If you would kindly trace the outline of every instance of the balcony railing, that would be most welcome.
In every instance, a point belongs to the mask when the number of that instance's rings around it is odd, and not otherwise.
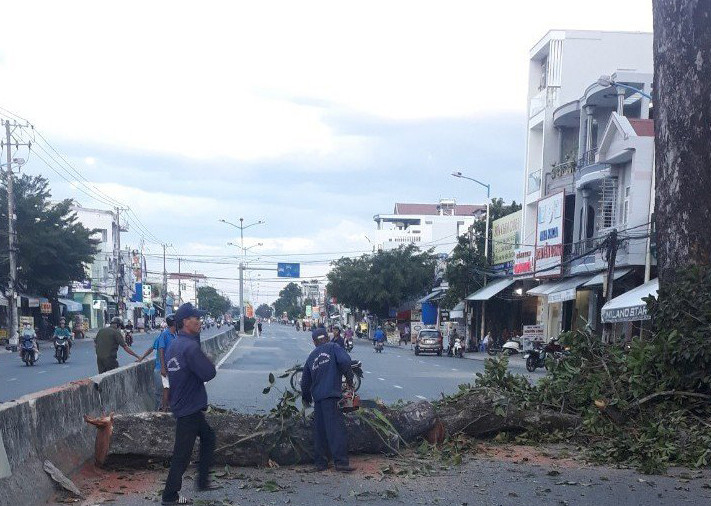
[[[590,150],[584,152],[580,158],[578,159],[577,168],[580,169],[587,166],[595,163],[596,156],[598,152],[598,148],[597,147]]]

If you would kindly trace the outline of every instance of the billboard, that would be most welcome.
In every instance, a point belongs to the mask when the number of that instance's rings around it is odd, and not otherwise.
[[[564,206],[565,192],[563,191],[538,200],[538,205],[536,235],[535,262],[535,271],[537,276],[541,277],[560,276],[562,273]]]
[[[522,210],[518,211],[496,220],[492,224],[492,243],[493,257],[492,261],[493,265],[508,264],[514,262],[514,253],[516,248],[520,243],[520,234],[521,228]]]

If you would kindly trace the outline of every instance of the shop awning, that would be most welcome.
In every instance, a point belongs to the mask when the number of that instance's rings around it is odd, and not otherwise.
[[[444,297],[445,290],[435,290],[423,298],[419,300],[418,299],[418,303],[422,303],[426,302],[435,301],[440,299]]]
[[[602,285],[606,276],[608,272],[604,271],[599,273],[594,276],[590,280],[583,284],[583,287],[593,287],[597,285]],[[614,271],[613,279],[616,280],[626,275],[632,271],[632,269],[618,269]]]
[[[515,282],[513,279],[501,279],[491,283],[466,297],[466,300],[471,300],[484,301],[489,299],[511,285]]]
[[[651,318],[647,311],[647,304],[641,299],[650,295],[656,296],[658,291],[659,286],[658,279],[654,279],[619,296],[614,298],[604,305],[602,309],[602,323],[612,323],[647,320]]]
[[[549,303],[561,302],[575,299],[577,288],[590,280],[590,276],[576,276],[578,277],[569,278],[555,282],[549,282],[528,290],[526,295],[542,296],[546,296]]]
[[[82,304],[73,300],[69,299],[62,298],[58,298],[58,302],[63,305],[65,305],[68,312],[82,312],[83,308]]]
[[[547,293],[547,297],[548,303],[557,303],[571,300],[575,300],[578,287],[584,284],[591,279],[590,276],[579,276],[577,277],[569,278],[562,281],[555,285],[552,290]]]

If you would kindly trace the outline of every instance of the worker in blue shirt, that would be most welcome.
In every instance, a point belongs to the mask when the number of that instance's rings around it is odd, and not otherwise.
[[[210,359],[201,351],[199,338],[201,327],[201,318],[206,313],[193,307],[191,303],[185,303],[179,307],[174,316],[177,332],[177,336],[170,345],[165,355],[170,387],[169,394],[170,408],[176,420],[176,428],[174,448],[170,469],[162,496],[162,505],[187,504],[189,500],[179,495],[182,484],[182,477],[189,463],[196,437],[200,437],[200,444],[197,487],[198,491],[212,490],[220,487],[212,486],[209,481],[209,469],[213,461],[215,445],[215,434],[205,418],[204,412],[207,408],[207,394],[204,383],[216,377],[216,369]]]
[[[347,448],[347,437],[344,417],[338,406],[342,393],[342,377],[346,376],[347,385],[352,386],[353,374],[350,355],[339,345],[329,341],[327,333],[316,333],[313,339],[315,347],[305,363],[301,381],[302,401],[305,407],[314,404],[313,430],[314,446],[314,471],[325,471],[328,467],[327,451],[331,453],[336,471],[347,473],[355,470],[349,463]]]
[[[154,351],[156,352],[154,373],[156,409],[162,411],[167,411],[169,404],[169,383],[166,365],[165,354],[170,345],[175,338],[176,329],[174,316],[171,314],[166,317],[165,323],[166,327],[162,331],[155,339],[152,345],[138,360],[140,362],[148,356]]]

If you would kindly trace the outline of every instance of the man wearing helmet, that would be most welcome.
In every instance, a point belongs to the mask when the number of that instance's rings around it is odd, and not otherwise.
[[[117,359],[118,346],[120,346],[129,354],[140,360],[140,358],[126,343],[122,333],[118,330],[122,323],[120,317],[114,317],[108,327],[100,329],[95,338],[95,347],[97,358],[97,365],[99,374],[118,368],[119,366]]]
[[[169,385],[165,357],[166,352],[171,343],[176,338],[176,328],[174,316],[171,314],[166,317],[165,323],[167,326],[156,338],[153,343],[139,359],[142,360],[152,353],[155,349],[156,355],[154,374],[156,409],[162,411],[167,411],[169,404]]]
[[[72,333],[66,325],[66,321],[64,317],[61,317],[59,321],[59,326],[55,327],[53,335],[53,339],[67,339],[68,347],[68,353],[71,352],[71,348],[73,343],[73,337]]]

